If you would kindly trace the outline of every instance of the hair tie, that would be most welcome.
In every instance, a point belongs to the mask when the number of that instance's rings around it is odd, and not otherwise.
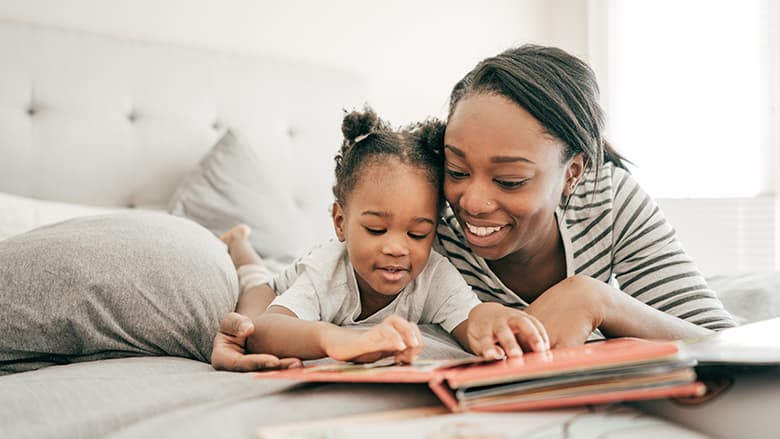
[[[356,144],[361,141],[368,137],[371,133],[367,133],[358,136],[354,139],[353,144]]]

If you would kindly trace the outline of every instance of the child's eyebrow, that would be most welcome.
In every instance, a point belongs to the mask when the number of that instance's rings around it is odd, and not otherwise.
[[[383,211],[376,211],[366,210],[361,213],[361,216],[369,215],[372,216],[376,216],[384,218],[390,217],[392,216],[389,212]]]
[[[366,210],[361,213],[361,216],[375,216],[383,218],[387,218],[392,217],[391,213],[384,211],[378,211]],[[431,218],[425,217],[415,217],[410,221],[413,223],[428,223],[435,226],[435,221]]]
[[[416,217],[412,219],[413,224],[414,223],[428,223],[432,225],[436,224],[435,223],[433,219],[425,217]]]

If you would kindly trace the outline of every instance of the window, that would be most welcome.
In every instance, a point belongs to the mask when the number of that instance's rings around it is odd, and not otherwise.
[[[773,145],[777,122],[773,112],[778,74],[771,74],[776,65],[778,12],[773,0],[606,0],[591,3],[591,50],[596,56],[591,58],[603,91],[602,102],[607,111],[608,137],[612,144],[636,165],[631,171],[645,189],[655,197],[674,198],[746,197],[774,191],[773,174],[778,173]]]

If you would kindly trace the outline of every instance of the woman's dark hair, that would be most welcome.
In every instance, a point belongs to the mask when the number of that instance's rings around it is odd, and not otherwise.
[[[339,203],[345,205],[349,195],[361,177],[367,166],[383,161],[390,157],[396,158],[403,163],[419,168],[425,172],[430,182],[436,189],[441,208],[443,204],[442,188],[443,170],[443,161],[435,145],[443,144],[445,125],[441,122],[431,120],[414,124],[395,130],[389,124],[378,117],[374,111],[367,107],[362,111],[353,111],[346,114],[341,125],[344,138],[341,148],[335,157],[335,175],[336,181],[332,192]]]
[[[502,96],[518,104],[540,122],[547,132],[563,142],[566,146],[563,156],[564,162],[580,152],[584,154],[587,167],[598,170],[604,162],[612,162],[618,167],[626,169],[626,160],[611,147],[603,136],[605,118],[603,110],[599,104],[599,91],[594,72],[586,63],[558,48],[529,45],[523,45],[482,61],[460,81],[454,86],[450,99],[449,113],[450,117],[461,98],[477,93],[490,93]]]

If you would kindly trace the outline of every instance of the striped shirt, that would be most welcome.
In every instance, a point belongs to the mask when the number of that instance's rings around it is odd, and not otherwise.
[[[609,283],[615,282],[620,290],[655,308],[700,326],[715,330],[736,326],[734,321],[681,246],[674,231],[653,199],[644,192],[628,172],[607,162],[596,175],[595,171],[588,172],[568,200],[564,199],[555,211],[565,253],[567,276],[584,275]],[[529,304],[504,285],[488,266],[486,260],[472,252],[452,211],[449,207],[437,229],[436,250],[450,259],[482,301],[495,301],[521,309]]]

